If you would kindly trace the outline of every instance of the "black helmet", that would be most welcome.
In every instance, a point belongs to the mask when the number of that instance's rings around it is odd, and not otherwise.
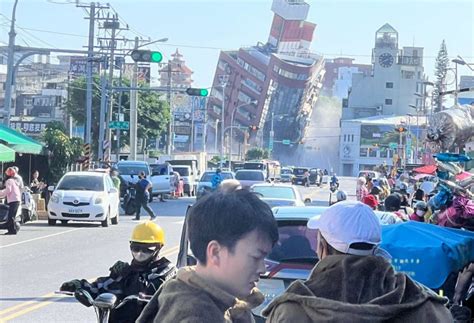
[[[385,210],[391,212],[397,211],[400,209],[401,203],[401,199],[399,195],[397,194],[391,194],[386,198],[384,202]]]
[[[423,201],[418,201],[420,202],[416,203],[415,209],[417,210],[421,210],[425,212],[429,211],[428,210],[428,206],[427,203]]]

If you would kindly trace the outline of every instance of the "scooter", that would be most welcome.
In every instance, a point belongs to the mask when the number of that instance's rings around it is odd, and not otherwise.
[[[21,214],[21,223],[23,224],[29,221],[31,221],[37,219],[36,208],[36,203],[32,196],[31,190],[27,187],[25,187],[23,192],[22,193]]]
[[[123,198],[122,204],[121,206],[124,211],[126,215],[132,215],[136,213],[136,193],[135,184],[129,182],[127,186],[125,194]]]
[[[75,292],[57,291],[56,294],[61,294],[69,296],[74,296],[79,302],[87,307],[93,306],[96,313],[98,323],[108,323],[111,309],[117,309],[123,306],[128,302],[134,300],[141,302],[148,303],[152,296],[142,294],[136,295],[132,295],[125,297],[122,301],[117,304],[117,298],[115,294],[109,293],[103,293],[99,295],[94,299],[90,294],[90,293],[83,289],[79,289]]]
[[[9,221],[8,216],[9,206],[5,204],[0,204],[0,229],[4,229],[9,230]],[[14,230],[16,234],[20,229],[21,223],[21,208],[18,208],[18,211],[15,218],[15,226]]]

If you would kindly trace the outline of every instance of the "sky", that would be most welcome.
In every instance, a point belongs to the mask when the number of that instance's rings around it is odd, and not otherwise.
[[[355,58],[356,63],[370,63],[376,30],[386,23],[390,24],[399,32],[399,47],[412,45],[424,47],[424,62],[425,72],[432,81],[435,61],[441,42],[445,38],[449,56],[454,59],[459,54],[468,62],[474,62],[474,1],[468,0],[410,0],[313,0],[308,2],[311,6],[307,21],[317,24],[311,49],[329,58],[342,56]],[[162,51],[166,60],[178,47],[189,67],[194,71],[194,86],[207,87],[211,86],[220,50],[236,49],[267,41],[273,15],[270,0],[109,0],[110,4],[124,23],[129,25],[130,31],[123,31],[119,34],[130,39],[139,36],[154,40],[166,37],[169,41],[163,44],[149,45],[150,49]],[[75,0],[19,0],[16,17],[18,26],[16,43],[23,46],[80,49],[87,44],[88,26],[85,10],[75,6]],[[8,44],[8,34],[13,0],[0,0],[0,46]],[[459,75],[474,75],[465,67],[459,66]]]

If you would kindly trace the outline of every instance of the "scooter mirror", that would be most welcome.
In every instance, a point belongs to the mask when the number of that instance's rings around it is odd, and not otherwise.
[[[113,294],[109,293],[102,293],[93,301],[93,305],[99,307],[99,308],[112,309],[117,301],[117,297]]]
[[[55,186],[51,186],[53,185],[49,186],[48,185],[48,190],[49,192],[53,192],[55,188]]]

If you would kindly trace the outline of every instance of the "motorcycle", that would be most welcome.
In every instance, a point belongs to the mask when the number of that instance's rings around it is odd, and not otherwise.
[[[103,293],[99,295],[94,299],[90,294],[90,293],[83,289],[79,289],[75,292],[57,291],[56,294],[61,294],[69,296],[74,296],[79,302],[87,307],[93,306],[96,313],[98,323],[108,323],[111,310],[114,309],[118,309],[123,306],[130,301],[135,301],[147,303],[149,302],[152,296],[139,293],[139,295],[131,295],[126,297],[121,301],[117,303],[117,296],[111,293]]]
[[[136,207],[137,209],[136,202],[136,193],[135,184],[129,182],[126,188],[121,207],[124,211],[126,215],[132,215],[136,213]]]
[[[9,206],[5,204],[0,204],[0,229],[4,229],[8,230],[9,228],[9,221],[8,216]],[[20,230],[21,222],[21,210],[19,207],[16,215],[15,222],[15,232],[17,232]]]
[[[31,190],[27,187],[26,186],[23,192],[22,191],[21,212],[21,223],[23,224],[29,221],[31,221],[37,219],[36,208],[36,203],[32,196],[32,194]]]

